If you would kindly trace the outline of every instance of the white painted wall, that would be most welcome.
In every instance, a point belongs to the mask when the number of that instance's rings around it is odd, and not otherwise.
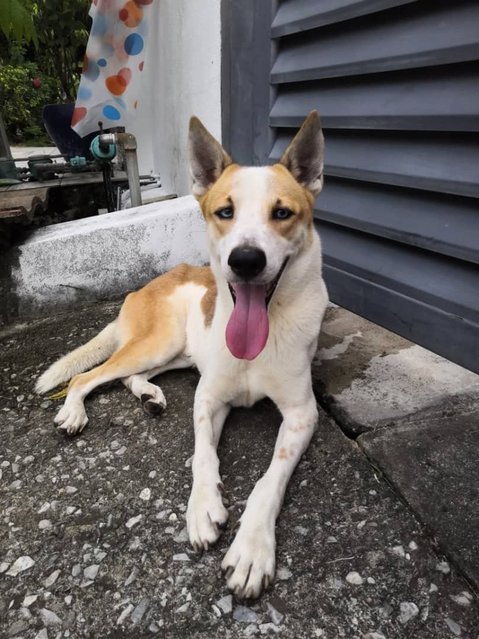
[[[153,30],[150,34],[145,71],[146,86],[139,107],[138,119],[132,130],[138,140],[140,169],[141,173],[158,172],[166,191],[184,195],[190,193],[190,183],[187,159],[187,131],[189,118],[194,114],[198,116],[217,139],[221,139],[221,33],[220,10],[221,0],[159,0],[155,8]]]

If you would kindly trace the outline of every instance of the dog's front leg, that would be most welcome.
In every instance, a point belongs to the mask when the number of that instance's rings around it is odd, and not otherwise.
[[[311,390],[306,401],[300,405],[281,406],[281,402],[277,402],[283,416],[283,420],[279,432],[272,461],[266,473],[256,484],[249,498],[240,522],[240,527],[232,545],[223,559],[222,567],[226,574],[228,587],[239,597],[250,598],[256,597],[272,582],[275,572],[275,523],[280,510],[288,482],[301,456],[307,447],[316,426],[318,414],[315,399]]]
[[[204,390],[201,381],[195,397],[194,412],[195,449],[192,466],[193,478],[192,492],[188,503],[187,516],[187,525],[190,542],[195,550],[206,550],[217,540],[228,517],[228,512],[223,504],[221,493],[223,487],[219,471],[219,462],[217,454],[217,448],[225,420],[231,407],[216,400]]]

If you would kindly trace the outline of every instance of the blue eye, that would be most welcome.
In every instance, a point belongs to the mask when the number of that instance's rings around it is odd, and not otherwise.
[[[226,220],[228,219],[232,219],[234,214],[233,208],[231,207],[225,207],[215,212],[215,214],[218,218]]]
[[[272,215],[272,219],[275,220],[285,220],[289,218],[293,215],[293,213],[290,209],[284,208],[278,208],[273,210]]]

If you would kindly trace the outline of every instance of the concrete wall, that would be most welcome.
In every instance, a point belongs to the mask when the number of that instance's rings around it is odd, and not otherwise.
[[[159,172],[165,190],[183,195],[190,193],[190,183],[187,160],[187,129],[190,116],[197,115],[217,138],[221,139],[221,25],[220,16],[221,0],[160,0],[156,4],[154,16],[154,30],[151,34],[145,69],[145,98],[141,100],[136,124],[133,128],[139,144],[140,172]]]
[[[1,274],[0,289],[5,302],[0,309],[0,325],[32,317],[39,317],[55,311],[74,307],[76,302],[89,302],[110,297],[120,297],[126,292],[138,288],[156,276],[183,262],[200,265],[208,262],[205,226],[198,204],[192,196],[184,197],[84,219],[45,227],[37,230],[10,255],[8,271]]]

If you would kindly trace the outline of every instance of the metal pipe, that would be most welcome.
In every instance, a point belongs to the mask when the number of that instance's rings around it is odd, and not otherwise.
[[[126,169],[130,192],[131,203],[132,207],[141,205],[142,203],[139,172],[137,158],[137,144],[135,136],[130,133],[112,133],[100,135],[100,143],[105,144],[117,144],[123,149],[125,156]]]

